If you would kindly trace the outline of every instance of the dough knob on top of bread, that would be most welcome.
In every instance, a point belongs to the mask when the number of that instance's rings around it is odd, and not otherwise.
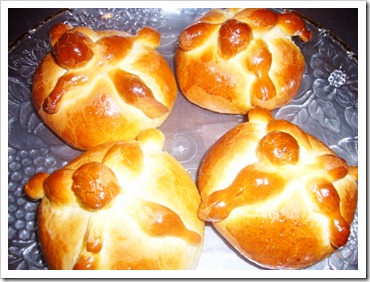
[[[336,249],[346,245],[350,232],[350,225],[353,219],[357,205],[357,166],[348,166],[345,160],[339,157],[325,144],[288,121],[274,119],[269,110],[254,107],[248,114],[248,122],[236,126],[219,139],[206,155],[200,166],[198,185],[202,200],[199,211],[199,218],[213,223],[217,230],[245,257],[263,267],[275,269],[298,269],[307,267],[320,261],[332,254]]]
[[[198,263],[203,244],[204,222],[198,218],[197,214],[200,203],[199,193],[189,174],[173,157],[162,151],[164,140],[164,134],[156,129],[149,129],[139,134],[137,140],[106,143],[85,152],[64,167],[49,174],[41,172],[32,177],[25,187],[26,194],[36,200],[41,199],[38,214],[38,231],[42,252],[50,269],[194,269]]]
[[[36,70],[33,83],[33,102],[36,110],[43,121],[49,127],[62,139],[74,148],[85,150],[109,141],[126,140],[134,139],[141,132],[149,128],[156,128],[162,124],[171,112],[177,95],[177,88],[175,78],[166,60],[155,50],[160,45],[160,34],[155,30],[148,27],[143,28],[134,36],[122,31],[112,30],[95,31],[87,27],[73,27],[67,24],[58,23],[50,31],[51,52],[47,54]]]
[[[311,32],[306,29],[304,21],[298,14],[289,11],[279,14],[267,9],[213,9],[200,16],[180,34],[179,45],[176,54],[176,74],[181,91],[188,100],[199,106],[215,112],[237,114],[244,114],[255,105],[272,110],[288,103],[294,98],[299,89],[304,69],[304,58],[300,50],[290,38],[297,35],[304,42],[311,38]]]

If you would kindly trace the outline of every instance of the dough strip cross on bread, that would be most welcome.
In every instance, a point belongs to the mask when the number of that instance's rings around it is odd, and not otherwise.
[[[84,85],[88,82],[98,81],[99,77],[105,74],[109,76],[122,99],[127,103],[140,109],[144,114],[153,119],[167,114],[169,110],[166,106],[156,100],[150,89],[139,76],[125,71],[117,67],[110,67],[125,58],[130,52],[135,41],[139,41],[144,44],[149,41],[145,37],[150,35],[151,32],[157,33],[148,28],[141,30],[136,37],[128,35],[124,36],[116,35],[112,35],[100,38],[95,43],[86,35],[66,25],[62,28],[59,24],[55,29],[57,34],[52,37],[54,57],[58,64],[67,70],[65,74],[59,79],[53,90],[44,101],[43,106],[44,111],[49,114],[53,114],[57,113],[62,104],[63,96],[74,88],[81,87],[82,93]],[[63,35],[59,32],[67,30]],[[99,73],[97,69],[101,70]]]

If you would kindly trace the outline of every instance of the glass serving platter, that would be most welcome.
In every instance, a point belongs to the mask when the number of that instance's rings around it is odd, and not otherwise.
[[[133,9],[66,9],[44,21],[30,31],[10,48],[8,66],[8,213],[8,270],[47,269],[37,238],[37,222],[36,213],[39,202],[32,201],[24,194],[24,185],[36,173],[42,171],[50,173],[66,164],[81,153],[66,145],[42,123],[31,105],[31,85],[34,72],[37,66],[50,49],[48,34],[51,27],[58,22],[68,22],[73,25],[86,25],[95,29],[118,29],[134,34],[144,26],[149,26],[158,30],[161,34],[161,43],[158,49],[174,71],[174,57],[180,33],[187,26],[201,13],[208,9]],[[308,29],[312,32],[313,38],[305,44],[297,39],[296,43],[301,49],[306,61],[305,71],[299,93],[291,103],[272,112],[276,118],[289,120],[323,141],[350,165],[357,165],[358,155],[358,67],[356,55],[349,50],[328,31],[305,18]],[[186,169],[195,181],[199,165],[205,153],[216,140],[237,124],[246,121],[244,116],[213,113],[190,103],[178,91],[178,97],[174,108],[170,116],[160,128],[166,136],[165,150],[179,161]],[[220,236],[210,224],[206,224],[204,248],[197,269],[201,270],[222,269],[238,270],[261,269],[243,257]],[[358,241],[357,230],[358,222],[356,213],[347,244],[326,259],[307,269],[358,269]]]

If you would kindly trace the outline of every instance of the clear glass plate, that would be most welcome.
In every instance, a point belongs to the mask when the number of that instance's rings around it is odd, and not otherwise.
[[[31,83],[35,69],[45,55],[50,50],[48,32],[55,23],[68,21],[71,25],[86,25],[95,29],[119,29],[134,34],[144,26],[153,27],[161,33],[161,44],[158,50],[166,59],[174,71],[174,57],[179,35],[184,28],[193,21],[195,17],[207,9],[74,9],[63,11],[42,22],[39,26],[31,30],[10,49],[8,67],[8,127],[9,131],[8,140],[8,269],[47,269],[41,253],[37,237],[36,213],[38,202],[31,201],[25,196],[24,185],[36,172],[43,171],[50,173],[62,167],[82,152],[69,148],[43,124],[36,114],[31,103]],[[306,65],[302,84],[299,93],[291,103],[273,112],[276,118],[289,120],[328,144],[338,155],[346,160],[349,165],[357,165],[358,155],[358,67],[356,55],[347,49],[328,31],[306,19],[307,27],[312,31],[313,37],[308,43],[296,42],[305,57]],[[188,171],[195,181],[200,162],[208,148],[227,131],[246,119],[241,115],[227,115],[210,112],[188,102],[179,92],[173,112],[160,128],[166,136],[165,150],[175,157]],[[218,235],[211,225],[207,223],[206,228],[204,249],[197,269],[260,269],[243,257]],[[357,211],[356,213],[348,243],[328,258],[307,269],[358,269],[358,260]]]

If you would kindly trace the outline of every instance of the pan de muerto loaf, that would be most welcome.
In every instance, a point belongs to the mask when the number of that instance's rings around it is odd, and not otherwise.
[[[160,126],[168,116],[172,109],[177,95],[177,90],[175,78],[167,62],[155,49],[160,45],[160,34],[151,28],[145,27],[138,31],[137,35],[133,36],[125,32],[113,30],[95,31],[86,27],[74,27],[61,23],[54,26],[50,32],[52,51],[46,55],[35,73],[33,85],[33,103],[42,120],[59,136],[66,142],[73,147],[84,150],[94,147],[105,142],[134,139],[143,130]]]
[[[176,54],[176,74],[181,91],[188,100],[204,108],[220,113],[243,114],[255,105],[271,110],[282,106],[290,102],[297,93],[299,89],[304,69],[304,58],[300,50],[292,40],[291,36],[297,36],[304,41],[311,39],[311,33],[306,29],[305,24],[301,17],[294,12],[276,13],[267,9],[213,9],[199,17],[181,33],[179,40],[179,47]]]
[[[48,175],[42,172],[35,175],[26,185],[25,190],[27,195],[34,199],[42,199],[38,212],[38,233],[43,254],[50,269],[194,269],[198,262],[203,243],[204,223],[197,216],[200,200],[199,193],[189,174],[173,157],[162,151],[165,136],[157,129],[150,129],[139,134],[137,140],[106,143],[83,153],[63,168]]]
[[[299,127],[287,121],[274,119],[267,109],[254,108],[248,113],[249,121],[237,126],[224,135],[207,154],[201,164],[198,182],[202,200],[199,212],[200,219],[212,222],[217,230],[245,257],[263,267],[275,269],[295,269],[304,268],[316,263],[332,254],[336,249],[345,245],[350,233],[350,227],[357,207],[357,167],[349,166],[330,149],[315,137],[302,131]]]

